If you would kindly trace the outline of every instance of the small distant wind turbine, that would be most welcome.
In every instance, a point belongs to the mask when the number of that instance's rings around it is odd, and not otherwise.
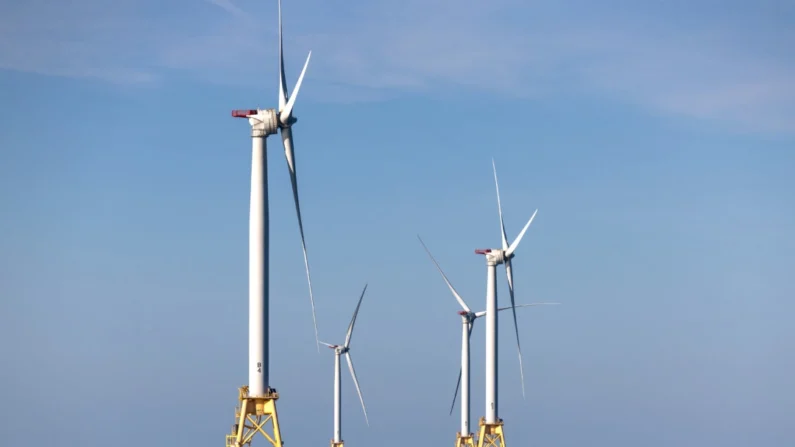
[[[340,359],[341,355],[345,355],[352,378],[357,390],[364,414],[366,422],[369,427],[369,421],[359,384],[353,364],[350,352],[350,346],[351,338],[354,326],[367,286],[365,285],[347,330],[345,341],[343,345],[330,344],[322,341],[319,342],[334,350],[335,355],[334,374],[334,435],[331,443],[331,447],[341,447],[345,445],[341,435],[341,363]]]
[[[473,312],[455,289],[430,251],[420,237],[418,236],[420,242],[440,273],[448,287],[462,308],[458,313],[462,318],[461,366],[450,411],[452,415],[459,388],[461,388],[461,420],[460,431],[457,436],[456,447],[473,446],[473,435],[470,431],[469,419],[470,415],[470,340],[475,321],[479,317],[485,316],[487,311]],[[560,303],[534,303],[517,305],[514,307],[527,307],[539,305],[554,305]],[[513,308],[511,307],[497,308],[497,312]]]
[[[478,445],[482,447],[486,445],[497,445],[504,446],[503,422],[498,417],[498,335],[496,265],[505,264],[518,351],[523,395],[525,394],[522,356],[521,351],[515,305],[512,263],[517,247],[537,214],[537,208],[515,240],[509,246],[503,220],[496,169],[496,166],[492,158],[494,177],[497,193],[497,200],[501,231],[502,249],[477,249],[474,253],[485,255],[487,264],[486,329],[485,343],[486,347],[486,367],[485,416],[481,421],[480,425]]]

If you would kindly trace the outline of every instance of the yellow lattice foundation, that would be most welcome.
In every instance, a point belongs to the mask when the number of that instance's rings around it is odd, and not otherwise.
[[[460,433],[456,433],[456,440],[455,447],[474,447],[474,437],[471,433],[467,436],[463,436],[462,437]]]
[[[480,422],[480,426],[477,447],[506,447],[503,430],[503,423],[502,419],[495,423],[486,423],[484,418],[481,417]]]
[[[331,444],[331,447],[344,447],[344,441],[336,442],[335,443],[332,439],[330,446]]]
[[[240,405],[236,410],[235,418],[237,423],[232,427],[231,434],[226,436],[226,447],[235,447],[250,446],[254,437],[259,433],[274,447],[283,447],[278,421],[275,403],[279,396],[272,388],[264,397],[248,397],[248,386],[239,388],[239,397]],[[266,430],[270,424],[270,430]]]

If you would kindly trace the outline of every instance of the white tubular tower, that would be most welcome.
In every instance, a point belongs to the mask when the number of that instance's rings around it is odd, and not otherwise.
[[[462,337],[461,360],[461,421],[460,436],[464,437],[471,436],[470,427],[470,416],[471,412],[470,405],[470,392],[471,388],[469,375],[470,371],[470,344],[469,340],[471,331],[471,324],[468,314],[462,310]]]
[[[252,397],[261,397],[268,385],[269,364],[268,363],[269,331],[267,326],[269,305],[268,300],[268,254],[265,248],[268,244],[268,204],[264,202],[267,195],[267,161],[264,137],[252,135],[252,155],[249,238],[249,392]]]
[[[268,315],[269,305],[268,262],[268,200],[266,138],[278,131],[275,110],[263,110],[249,115],[249,119],[252,129],[252,154],[249,233],[249,397],[264,397],[269,389],[269,367],[268,358],[269,338]]]
[[[486,303],[486,338],[485,347],[486,351],[485,388],[486,407],[485,414],[485,419],[486,423],[493,424],[498,421],[498,386],[497,382],[498,372],[498,326],[497,303],[496,270],[496,263],[493,259],[487,255],[487,280]]]
[[[335,367],[334,382],[334,425],[333,444],[342,444],[341,427],[341,361],[340,363],[341,350],[335,348],[335,362],[334,369]]]

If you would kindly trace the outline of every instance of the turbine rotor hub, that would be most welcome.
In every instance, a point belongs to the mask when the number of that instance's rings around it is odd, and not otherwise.
[[[299,120],[296,117],[291,114],[289,117],[284,120],[283,121],[280,117],[278,120],[278,127],[281,128],[289,128]]]
[[[466,323],[470,323],[474,321],[477,317],[475,313],[473,312],[468,312],[464,310],[462,310],[458,312],[458,313]]]

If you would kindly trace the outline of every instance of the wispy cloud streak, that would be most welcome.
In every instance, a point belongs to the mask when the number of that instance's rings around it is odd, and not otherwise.
[[[230,13],[239,17],[248,18],[248,15],[241,9],[232,2],[232,0],[206,0],[206,1],[219,7]]]
[[[350,98],[341,92],[359,92],[355,99],[379,99],[410,92],[482,90],[512,98],[566,92],[605,94],[657,110],[702,118],[723,120],[753,130],[795,132],[795,56],[783,42],[795,42],[795,34],[781,3],[761,0],[754,4],[732,1],[699,0],[688,4],[686,12],[671,5],[640,5],[617,1],[545,0],[528,4],[515,0],[474,1],[414,0],[346,3],[311,0],[285,1],[287,62],[312,48],[314,94],[330,99]],[[64,76],[93,77],[116,82],[149,82],[166,76],[189,76],[215,82],[244,83],[275,73],[275,3],[250,0],[175,0],[167,5],[151,0],[123,3],[100,0],[76,0],[70,3],[39,0],[27,2],[8,2],[0,7],[0,68]]]

